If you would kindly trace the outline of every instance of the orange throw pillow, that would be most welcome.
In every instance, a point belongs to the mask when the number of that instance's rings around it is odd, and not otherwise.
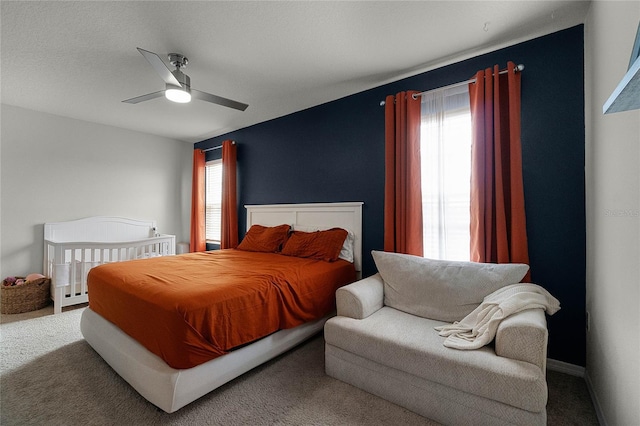
[[[252,225],[241,242],[237,247],[237,249],[245,251],[264,252],[278,252],[286,240],[290,229],[290,225],[284,224],[273,227],[267,227],[260,225]]]
[[[282,250],[281,254],[291,256],[306,258],[312,258],[332,262],[338,259],[343,244],[348,234],[346,230],[339,228],[333,228],[328,230],[309,232],[295,231],[291,233]]]

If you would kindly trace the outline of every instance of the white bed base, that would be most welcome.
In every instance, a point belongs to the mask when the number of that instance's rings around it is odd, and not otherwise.
[[[292,329],[281,330],[242,348],[189,369],[174,369],[111,323],[87,307],[81,318],[81,332],[86,340],[116,372],[147,400],[168,413],[173,412],[259,365],[283,353],[322,330],[325,322],[331,315],[314,322],[304,324]],[[284,204],[280,205],[247,206],[247,229],[254,224],[273,226],[286,223],[295,226],[326,228],[341,227],[353,232],[355,236],[354,264],[359,273],[362,260],[362,202],[347,203]]]
[[[115,217],[100,216],[65,222],[49,223],[44,224],[44,260],[43,265],[44,275],[51,277],[51,297],[54,302],[54,313],[60,313],[63,307],[87,302],[87,274],[91,268],[104,263],[175,254],[175,235],[158,235],[155,221],[145,221]]]
[[[285,352],[320,331],[329,317],[311,323],[307,323],[292,329],[282,330],[230,353],[189,369],[172,369],[160,358],[149,351],[114,325],[87,307],[82,314],[81,331],[85,339],[101,357],[143,397],[167,413],[172,413],[248,371]]]

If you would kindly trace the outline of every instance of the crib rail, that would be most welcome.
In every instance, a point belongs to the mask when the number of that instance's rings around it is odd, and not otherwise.
[[[54,301],[54,313],[61,313],[62,307],[88,302],[87,277],[89,270],[96,266],[106,263],[160,256],[175,255],[175,235],[161,235],[134,241],[116,242],[58,242],[45,239],[44,256],[44,265],[45,275],[51,277],[51,294]]]

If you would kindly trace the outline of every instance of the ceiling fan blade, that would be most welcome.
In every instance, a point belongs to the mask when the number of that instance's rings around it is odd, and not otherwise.
[[[195,89],[191,89],[191,94],[194,98],[235,109],[242,111],[246,110],[249,104],[246,104],[204,92]]]
[[[122,101],[122,102],[126,103],[135,104],[145,101],[153,99],[164,96],[165,91],[163,90],[161,91],[155,92]]]
[[[137,49],[147,60],[152,66],[157,73],[167,84],[175,85],[176,86],[181,87],[180,83],[172,73],[166,65],[158,55],[152,52],[142,49],[138,47]]]

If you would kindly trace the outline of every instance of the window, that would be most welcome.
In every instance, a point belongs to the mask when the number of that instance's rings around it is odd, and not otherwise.
[[[471,165],[471,119],[468,89],[466,85],[426,93],[422,96],[421,115],[421,174],[422,180],[424,256],[428,258],[466,261],[470,260],[470,187]]]
[[[205,199],[206,209],[205,214],[206,242],[210,244],[220,244],[221,238],[221,212],[222,190],[222,159],[207,162],[205,168],[205,178],[206,192]]]

